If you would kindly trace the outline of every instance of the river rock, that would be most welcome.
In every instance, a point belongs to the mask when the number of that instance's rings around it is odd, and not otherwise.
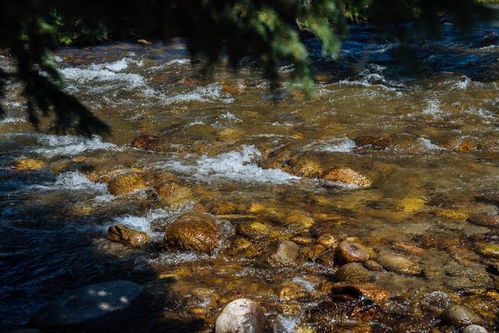
[[[369,249],[357,242],[348,240],[344,240],[339,244],[338,249],[340,258],[346,262],[364,262],[370,259]]]
[[[499,215],[495,214],[496,215],[482,213],[484,214],[471,214],[468,220],[470,222],[477,225],[487,227],[498,227],[499,225]]]
[[[167,227],[164,239],[167,245],[182,250],[210,253],[216,248],[218,244],[219,234],[218,227],[215,221],[210,215],[196,212],[188,213],[178,218]]]
[[[451,325],[456,326],[461,326],[475,324],[480,324],[482,321],[482,319],[468,308],[460,305],[451,305],[445,309],[441,316],[444,321]]]
[[[249,299],[236,299],[225,306],[222,312],[218,317],[216,321],[215,328],[215,333],[263,333],[265,326],[265,318],[263,310],[257,303]]]
[[[484,327],[477,325],[468,325],[463,329],[462,333],[488,333],[488,332]]]
[[[320,176],[324,171],[321,164],[318,160],[308,157],[303,158],[299,158],[295,161],[293,161],[292,172],[299,176],[312,178],[316,178]]]
[[[130,173],[126,173],[118,175],[111,179],[107,182],[109,192],[114,195],[119,195],[126,194],[135,190],[140,189],[147,187],[147,186],[139,173],[131,172]]]
[[[378,303],[383,301],[390,295],[389,292],[378,285],[373,283],[342,283],[333,284],[330,291],[333,298],[340,296],[344,299],[345,296],[349,297],[358,298],[364,297]]]
[[[372,181],[367,177],[350,168],[332,168],[334,169],[329,169],[325,171],[321,174],[321,178],[330,181],[338,181],[349,185],[353,185],[361,187],[369,187],[372,185]]]
[[[353,140],[358,147],[368,146],[373,148],[374,149],[379,149],[381,150],[387,148],[392,142],[391,138],[388,136],[379,137],[369,136],[360,136],[358,137],[357,137]]]
[[[386,269],[395,272],[403,274],[416,275],[420,274],[422,270],[419,266],[410,260],[402,256],[394,255],[386,254],[388,255],[382,255],[377,258],[377,262],[382,265]]]
[[[370,280],[371,276],[370,272],[359,263],[349,263],[342,266],[338,269],[334,275],[335,280],[341,282],[349,282],[354,283],[363,282],[367,282]]]
[[[172,208],[179,208],[183,205],[194,200],[192,192],[189,188],[178,184],[174,182],[168,182],[156,187],[156,191],[162,203]]]
[[[132,140],[131,145],[132,147],[145,149],[146,150],[151,150],[159,141],[159,137],[152,135],[148,134],[144,134],[144,135],[139,136]]]
[[[296,265],[296,260],[300,252],[300,246],[292,241],[285,240],[279,243],[275,252],[270,256],[269,260],[271,264],[287,266],[292,265]]]
[[[253,239],[257,239],[266,237],[270,234],[271,230],[271,227],[267,224],[260,221],[249,221],[251,222],[247,222],[239,224],[237,229],[239,234]]]
[[[19,171],[29,171],[38,170],[44,167],[45,163],[42,161],[34,159],[28,158],[23,158],[15,161],[14,166],[13,164],[12,168]]]
[[[109,227],[107,234],[107,237],[111,240],[115,241],[134,246],[140,246],[145,244],[149,240],[149,236],[146,233],[133,229],[121,224]]]
[[[109,324],[116,330],[115,323],[129,318],[134,315],[140,313],[140,297],[143,293],[143,286],[129,281],[119,280],[115,280],[86,286],[70,291],[41,308],[34,314],[31,320],[31,324],[36,327],[44,329],[51,329],[66,330],[71,327],[96,327],[102,329]]]

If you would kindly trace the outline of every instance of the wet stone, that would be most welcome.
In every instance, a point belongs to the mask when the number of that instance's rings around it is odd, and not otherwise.
[[[124,173],[113,178],[108,181],[108,189],[111,194],[116,195],[120,195],[129,193],[133,191],[147,187],[147,186],[141,176],[137,173]]]
[[[335,181],[341,182],[345,184],[358,186],[361,187],[369,187],[372,185],[372,181],[367,177],[349,168],[335,168],[324,171],[321,175],[321,178],[330,181],[337,182]]]
[[[477,325],[468,325],[463,329],[462,333],[488,333],[488,332],[484,327]]]
[[[218,245],[219,234],[218,227],[214,219],[210,215],[194,212],[196,213],[188,213],[176,219],[175,221],[168,225],[164,239],[166,244],[171,247],[181,250],[193,251],[211,253]]]
[[[149,240],[149,236],[146,233],[133,229],[121,224],[112,226],[108,229],[107,237],[111,240],[134,246],[140,246],[145,244]]]
[[[369,260],[370,256],[369,249],[363,245],[355,241],[344,240],[340,243],[338,248],[339,254],[342,260],[346,262],[364,262]]]
[[[119,280],[94,284],[70,291],[38,310],[33,316],[31,322],[35,327],[44,328],[60,328],[97,325],[101,328],[105,327],[109,324],[114,326],[117,320],[124,320],[142,312],[136,307],[143,292],[143,286],[129,281]]]
[[[22,158],[24,159],[20,159],[16,160],[12,168],[19,171],[29,171],[38,170],[44,167],[45,166],[45,162],[39,160],[28,158]]]
[[[227,304],[216,320],[215,329],[215,333],[263,333],[265,326],[265,318],[263,310],[257,303],[249,299],[238,299]]]
[[[449,324],[457,327],[466,325],[475,324],[480,324],[482,321],[482,319],[468,308],[460,305],[451,305],[445,309],[441,316],[443,320]]]
[[[471,214],[469,218],[468,217],[468,221],[474,224],[485,227],[498,227],[499,225],[499,215],[495,214],[494,215],[490,214]]]
[[[377,262],[382,265],[386,269],[395,272],[403,274],[416,275],[420,274],[422,271],[420,267],[416,264],[410,260],[404,257],[395,255],[391,255],[382,255],[377,258]]]
[[[294,242],[285,240],[279,243],[276,250],[269,259],[269,262],[273,265],[293,266],[297,264],[296,260],[300,252],[300,246]]]
[[[349,263],[342,266],[338,269],[334,275],[335,280],[342,282],[349,282],[353,283],[364,282],[368,282],[371,278],[371,273],[360,263]]]
[[[246,222],[239,225],[237,229],[239,234],[240,234],[247,237],[256,239],[261,238],[267,237],[270,233],[271,232],[271,228],[268,224],[258,221],[252,221],[250,222]]]

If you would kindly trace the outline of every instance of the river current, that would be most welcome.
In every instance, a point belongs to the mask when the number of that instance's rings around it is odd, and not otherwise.
[[[499,141],[498,131],[499,29],[482,26],[465,38],[458,38],[448,25],[440,41],[420,40],[407,67],[396,58],[398,43],[372,31],[369,26],[353,26],[338,62],[323,60],[318,52],[311,54],[317,82],[317,93],[310,97],[283,89],[271,92],[267,81],[246,68],[235,74],[219,67],[212,79],[201,78],[182,42],[144,44],[120,42],[85,48],[63,48],[54,53],[68,90],[113,128],[111,136],[84,138],[35,132],[26,121],[18,86],[11,87],[4,105],[9,113],[0,123],[0,327],[11,328],[25,326],[33,312],[65,291],[91,283],[121,278],[151,285],[159,300],[154,312],[130,330],[148,327],[152,330],[205,331],[213,328],[215,317],[229,300],[242,297],[253,298],[264,307],[270,328],[277,332],[427,332],[434,327],[450,327],[440,315],[451,302],[467,306],[483,319],[482,324],[492,332],[498,329],[498,263]],[[201,211],[215,219],[221,229],[216,249],[209,253],[180,250],[163,245],[164,229],[184,212]],[[370,261],[349,263],[316,241],[325,235],[363,245],[369,250]],[[107,228],[118,223],[147,233],[151,238],[146,247],[134,248],[106,239]],[[352,284],[363,294],[361,283],[383,289],[389,296],[368,303],[353,301],[350,294],[338,297],[337,283]],[[300,247],[300,256],[290,265],[275,265],[267,261],[276,243],[290,239]],[[112,192],[108,177],[129,173],[141,176],[144,186],[128,193]],[[172,180],[190,190],[188,200],[170,201],[158,200],[159,185]],[[324,176],[339,167],[356,171],[357,181]],[[0,55],[1,66],[12,66],[9,56]],[[23,168],[22,159],[40,164]],[[315,51],[317,41],[309,40],[308,46]],[[367,187],[357,179],[369,179]],[[282,67],[283,76],[291,69]]]

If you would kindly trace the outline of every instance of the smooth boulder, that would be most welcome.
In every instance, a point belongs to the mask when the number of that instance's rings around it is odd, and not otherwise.
[[[107,325],[113,325],[139,313],[140,300],[144,290],[143,286],[129,281],[121,280],[115,280],[89,285],[70,291],[39,309],[33,316],[31,320],[32,326],[43,329],[48,328],[58,328],[63,329],[74,327],[99,327],[100,330]]]
[[[265,326],[265,317],[262,308],[255,302],[249,299],[236,299],[225,306],[223,310],[216,320],[215,331],[217,333],[263,333]]]
[[[207,214],[202,213],[192,212],[193,213],[188,213],[178,218],[168,226],[164,237],[165,243],[169,246],[180,250],[195,251],[199,252],[210,253],[217,247],[219,238],[219,230],[214,218]]]

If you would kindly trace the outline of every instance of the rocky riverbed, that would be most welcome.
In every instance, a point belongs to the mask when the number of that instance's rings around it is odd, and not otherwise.
[[[229,332],[247,324],[256,332],[495,332],[498,328],[498,225],[499,179],[497,28],[483,27],[463,41],[447,31],[443,42],[428,42],[419,48],[420,75],[409,74],[394,66],[395,43],[371,32],[368,26],[354,26],[339,63],[332,64],[316,57],[318,92],[312,98],[282,90],[272,93],[258,74],[244,70],[236,75],[220,69],[211,80],[199,77],[197,69],[190,66],[186,48],[180,40],[167,45],[156,42],[149,46],[129,42],[58,50],[55,57],[71,91],[112,127],[112,136],[83,138],[34,132],[25,120],[18,86],[9,90],[6,119],[0,120],[0,281],[0,326],[7,329],[26,327],[55,330],[103,327],[114,331]],[[68,318],[64,312],[70,308],[82,316]],[[83,311],[81,302],[100,310]],[[10,58],[0,55],[1,64],[9,65]]]

